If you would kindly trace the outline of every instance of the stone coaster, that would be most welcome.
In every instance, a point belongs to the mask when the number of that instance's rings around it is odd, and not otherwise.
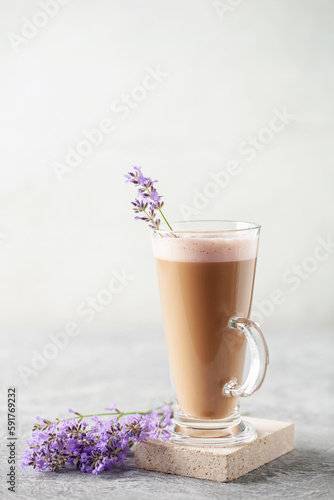
[[[253,442],[233,447],[204,447],[186,446],[170,442],[164,442],[151,440],[147,442],[137,443],[135,450],[135,463],[138,468],[197,478],[223,482],[229,482],[291,451],[294,446],[294,427],[292,423],[248,417],[244,419],[253,424],[257,432],[257,438]]]

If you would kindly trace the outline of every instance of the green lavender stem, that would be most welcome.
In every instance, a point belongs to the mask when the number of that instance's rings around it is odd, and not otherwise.
[[[172,228],[165,217],[162,211],[159,209],[159,211],[167,225],[172,232]]]
[[[78,416],[74,417],[71,417],[63,420],[68,420],[79,419],[88,418],[96,416],[118,416],[118,419],[123,417],[124,416],[137,414],[144,415],[150,414],[153,411],[151,410],[144,412],[121,412],[117,410],[115,412],[99,413],[83,415],[77,412],[74,413]],[[165,404],[155,408],[158,410],[162,408]],[[171,401],[169,404],[168,402],[168,406],[171,407],[172,403]]]

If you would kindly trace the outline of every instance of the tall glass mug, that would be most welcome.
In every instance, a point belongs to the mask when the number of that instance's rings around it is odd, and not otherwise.
[[[172,233],[165,227],[153,231],[153,247],[156,263],[167,348],[175,394],[172,440],[191,445],[230,446],[252,441],[257,435],[251,423],[240,419],[238,398],[251,395],[260,387],[265,377],[268,361],[268,352],[265,340],[259,326],[249,319],[251,308],[259,238],[260,226],[254,223],[226,221],[192,221],[172,223]],[[243,381],[246,349],[248,345],[250,355],[250,367]]]

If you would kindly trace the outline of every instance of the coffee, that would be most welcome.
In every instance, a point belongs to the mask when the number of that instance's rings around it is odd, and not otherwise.
[[[156,261],[166,340],[172,376],[179,405],[182,411],[189,416],[204,419],[220,419],[230,415],[237,409],[238,399],[234,397],[228,397],[223,394],[223,386],[233,379],[241,383],[245,358],[246,342],[244,335],[240,331],[229,327],[229,320],[235,316],[249,317],[250,313],[256,263],[258,238],[242,238],[224,237],[209,233],[197,236],[190,233],[179,238],[156,238],[154,242],[154,252]]]

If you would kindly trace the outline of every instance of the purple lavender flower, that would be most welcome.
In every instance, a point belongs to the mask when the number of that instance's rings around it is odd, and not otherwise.
[[[70,419],[51,421],[37,417],[33,428],[32,439],[26,442],[30,447],[24,452],[21,463],[22,469],[31,466],[38,471],[56,471],[67,466],[72,466],[83,472],[98,474],[105,470],[109,470],[117,463],[123,463],[126,459],[132,445],[137,441],[145,441],[149,438],[165,440],[169,439],[172,413],[168,404],[150,412],[134,413],[122,413],[116,409],[116,405],[112,403],[107,410],[112,410],[111,418],[107,420],[101,420],[98,415],[93,416],[90,424],[84,420],[85,416],[71,410],[77,416]]]
[[[128,172],[128,173],[124,175],[126,182],[130,182],[136,185],[141,186],[140,190],[150,187],[156,182],[159,182],[156,180],[152,180],[151,178],[147,177],[144,176],[141,171],[141,167],[136,167],[135,165],[134,170],[134,172]]]
[[[144,216],[136,216],[135,218],[149,223],[149,226],[154,229],[159,229],[161,220],[156,215],[156,211],[158,210],[171,231],[172,229],[161,210],[164,204],[161,194],[159,195],[154,185],[157,181],[143,175],[140,167],[135,167],[133,172],[129,172],[124,176],[127,182],[132,183],[138,187],[137,196],[134,202],[131,202],[135,213],[143,212]]]
[[[106,411],[108,411],[112,412],[116,410],[116,403],[112,402],[109,406],[110,407],[105,408]]]
[[[147,421],[149,437],[153,439],[162,439],[164,442],[170,438],[170,428],[172,424],[171,418],[172,414],[170,407],[166,405],[159,410],[153,410],[147,417]]]
[[[150,202],[151,200],[151,205],[155,205],[155,209],[156,207],[158,209],[162,207],[164,203],[160,201],[162,200],[162,196],[159,195],[156,189],[152,189],[150,195],[149,193]]]

